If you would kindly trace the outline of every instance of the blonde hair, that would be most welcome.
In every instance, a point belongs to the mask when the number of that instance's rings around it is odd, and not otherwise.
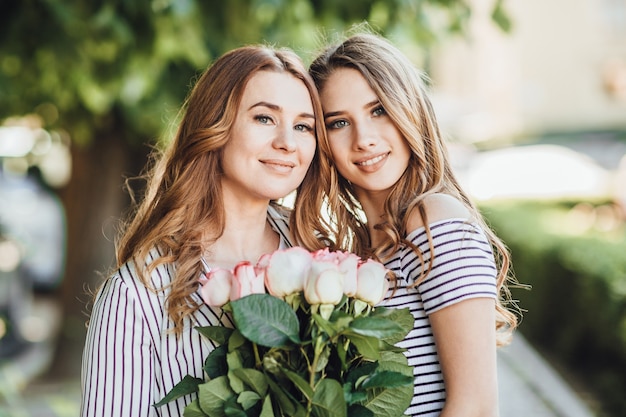
[[[228,52],[214,62],[200,77],[191,91],[182,108],[183,116],[174,139],[161,155],[155,152],[151,169],[146,175],[148,182],[143,200],[130,219],[116,246],[117,268],[129,261],[133,261],[144,285],[153,288],[150,276],[156,267],[163,264],[175,264],[175,274],[166,303],[166,307],[177,334],[182,331],[184,319],[200,307],[190,296],[198,289],[198,276],[202,272],[201,257],[206,247],[216,241],[224,232],[225,218],[220,177],[222,173],[221,164],[223,149],[228,140],[246,84],[253,75],[260,71],[275,71],[288,73],[302,81],[310,93],[316,120],[316,134],[324,134],[323,117],[317,89],[298,56],[292,50],[271,48],[267,46],[246,46]],[[306,175],[314,178],[320,175],[316,156]],[[160,255],[151,262],[147,262],[150,252],[156,249]]]
[[[478,210],[461,187],[452,171],[446,146],[438,125],[432,105],[427,95],[423,74],[418,71],[405,55],[385,39],[372,33],[357,33],[339,44],[328,48],[311,63],[309,70],[320,92],[331,74],[338,68],[353,68],[360,72],[377,95],[383,107],[409,145],[411,152],[408,168],[392,188],[385,202],[385,217],[374,227],[384,232],[385,237],[382,244],[372,249],[369,232],[364,219],[359,215],[361,208],[351,184],[339,175],[335,168],[326,163],[321,176],[330,179],[324,183],[320,183],[318,191],[328,202],[328,218],[335,219],[325,225],[325,229],[316,231],[318,238],[325,242],[332,241],[340,248],[352,251],[362,256],[371,256],[383,261],[403,245],[411,247],[421,259],[424,271],[415,286],[427,275],[429,270],[419,249],[406,240],[408,220],[413,213],[419,213],[425,225],[431,250],[433,245],[423,200],[434,193],[443,193],[453,196],[462,202],[472,214],[473,218],[484,230],[493,248],[498,268],[497,285],[499,296],[496,305],[498,345],[506,344],[517,325],[517,317],[505,307],[512,303],[507,283],[515,282],[510,272],[510,256],[504,244],[487,225]],[[329,143],[325,136],[320,138],[319,149],[322,160],[332,160]]]

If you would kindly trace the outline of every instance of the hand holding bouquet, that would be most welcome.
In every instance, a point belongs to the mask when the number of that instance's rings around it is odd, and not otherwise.
[[[234,329],[217,326],[197,327],[198,332],[220,345],[206,359],[204,368],[208,381],[189,376],[182,380],[156,407],[187,394],[198,392],[198,398],[185,408],[185,416],[262,416],[331,417],[360,416],[401,416],[409,405],[413,394],[413,373],[402,351],[393,344],[403,339],[413,327],[413,318],[408,309],[389,309],[375,306],[385,297],[389,287],[384,266],[372,260],[363,261],[355,254],[322,250],[311,253],[298,246],[263,256],[256,265],[246,262],[239,263],[233,270],[215,269],[202,281],[202,297],[208,305],[220,307],[231,314],[235,325]]]

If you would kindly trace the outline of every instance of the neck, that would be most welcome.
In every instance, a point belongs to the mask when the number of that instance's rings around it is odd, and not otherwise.
[[[254,206],[248,205],[225,205],[225,226],[223,234],[211,245],[205,251],[204,256],[208,263],[213,267],[232,269],[238,262],[245,261],[256,263],[262,254],[271,252],[277,249],[279,245],[279,236],[267,222],[267,204]]]
[[[357,197],[365,213],[367,220],[367,225],[371,241],[371,246],[374,247],[378,246],[384,237],[384,233],[378,230],[374,229],[375,225],[381,222],[384,214],[384,203],[388,194],[383,192],[372,193],[361,192],[357,193]]]

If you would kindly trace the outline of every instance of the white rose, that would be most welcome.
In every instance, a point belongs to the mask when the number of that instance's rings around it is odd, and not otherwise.
[[[276,251],[273,253],[260,259],[258,267],[264,270],[265,285],[271,295],[283,298],[291,294],[303,291],[305,281],[311,267],[312,259],[311,253],[303,248],[299,247],[293,247],[288,249]]]
[[[382,264],[371,259],[366,261],[361,263],[357,270],[357,289],[355,297],[373,306],[379,303],[385,296],[389,288],[389,283],[386,275],[388,270]]]
[[[305,285],[304,292],[304,296],[308,303],[312,305],[321,304],[328,304],[335,305],[339,303],[343,297],[344,279],[344,274],[340,271],[336,262],[332,261],[319,261],[313,260]]]

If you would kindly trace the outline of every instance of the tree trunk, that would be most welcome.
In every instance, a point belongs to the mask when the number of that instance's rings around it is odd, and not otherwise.
[[[146,161],[147,147],[133,148],[129,143],[123,132],[113,129],[106,132],[98,132],[90,146],[81,148],[75,146],[72,150],[72,176],[70,182],[59,194],[66,210],[67,224],[67,245],[65,274],[58,295],[63,309],[63,324],[57,347],[57,353],[50,373],[58,377],[59,373],[74,376],[80,372],[80,361],[86,330],[85,326],[92,304],[92,296],[114,265],[114,243],[118,228],[118,222],[126,213],[130,200],[124,186],[125,178],[139,175]]]

